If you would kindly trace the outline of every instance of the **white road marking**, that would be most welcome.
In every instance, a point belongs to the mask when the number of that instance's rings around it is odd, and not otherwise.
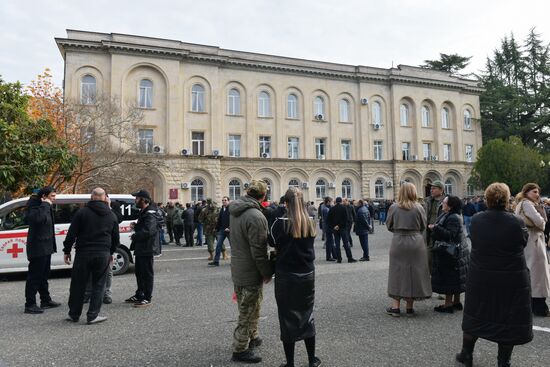
[[[533,330],[546,332],[550,333],[550,328],[535,326],[533,326]]]
[[[167,259],[153,260],[156,262],[169,262],[180,261],[197,260],[207,260],[207,257],[195,257],[193,258],[189,258],[171,259]]]

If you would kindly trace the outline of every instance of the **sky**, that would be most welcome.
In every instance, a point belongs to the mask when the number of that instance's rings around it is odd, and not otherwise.
[[[63,77],[63,61],[53,37],[66,37],[66,28],[107,33],[121,33],[172,39],[236,50],[347,64],[389,68],[393,65],[420,65],[427,59],[439,59],[439,53],[457,53],[464,56],[472,56],[471,65],[463,72],[476,74],[484,68],[485,62],[504,37],[513,33],[517,39],[523,41],[531,28],[535,27],[546,44],[550,42],[550,1],[546,0],[388,0],[214,0],[93,0],[0,0],[0,77],[8,82],[19,81],[26,85],[46,68],[52,69],[55,84],[61,86]]]

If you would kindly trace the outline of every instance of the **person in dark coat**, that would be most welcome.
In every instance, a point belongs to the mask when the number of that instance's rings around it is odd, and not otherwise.
[[[469,199],[465,205],[464,204],[463,213],[464,222],[468,236],[470,235],[471,220],[476,211],[475,207],[473,203],[473,199]]]
[[[334,241],[334,236],[332,228],[328,223],[328,214],[332,205],[332,197],[325,197],[324,202],[322,207],[322,211],[321,216],[322,216],[323,224],[322,228],[324,235],[324,245],[326,253],[326,261],[332,262],[337,260],[337,256]]]
[[[26,222],[30,225],[27,236],[27,257],[29,261],[27,277],[25,289],[25,313],[34,314],[44,313],[44,309],[57,307],[61,304],[52,300],[49,291],[48,281],[51,265],[51,255],[57,251],[54,227],[54,215],[52,206],[56,197],[56,191],[51,187],[43,187],[36,195],[32,195],[27,204]],[[38,307],[36,303],[36,293],[39,292],[42,306]]]
[[[186,203],[186,209],[184,210],[182,215],[184,224],[184,234],[186,243],[185,247],[193,247],[194,243],[194,237],[193,239],[194,229],[194,211],[191,207],[191,203]]]
[[[340,243],[341,239],[349,262],[350,263],[358,261],[353,258],[349,243],[347,227],[348,225],[348,214],[345,206],[342,205],[342,197],[336,197],[336,205],[330,208],[327,217],[327,224],[332,230],[334,235],[335,249],[338,264],[342,262]]]
[[[146,307],[150,305],[152,296],[154,280],[153,260],[153,256],[159,253],[159,246],[160,246],[158,233],[159,229],[157,214],[157,207],[153,204],[149,193],[145,190],[141,190],[132,194],[136,199],[136,206],[141,209],[136,223],[132,225],[134,232],[131,237],[132,240],[130,250],[134,251],[135,271],[137,285],[137,289],[135,295],[125,300],[125,302],[134,304],[134,307]]]
[[[347,236],[349,243],[350,247],[353,247],[353,242],[351,232],[356,219],[356,213],[353,201],[351,201],[347,198],[343,198],[343,204],[346,209],[347,213]]]
[[[321,365],[320,359],[315,356],[315,326],[313,312],[315,294],[314,279],[315,281],[314,266],[315,253],[314,244],[316,232],[314,219],[308,216],[302,193],[298,188],[289,188],[284,197],[284,202],[287,208],[286,214],[282,217],[277,218],[272,225],[270,240],[275,248],[277,253],[275,268],[275,291],[281,335],[286,358],[285,367],[294,367],[294,351],[296,341],[304,340],[309,360],[309,367],[316,367]]]
[[[462,310],[463,306],[460,300],[460,294],[465,291],[467,273],[469,261],[469,255],[468,246],[464,234],[462,222],[460,215],[461,202],[459,198],[455,196],[447,196],[442,203],[442,213],[435,224],[427,225],[432,232],[432,237],[434,241],[441,241],[455,245],[458,249],[458,258],[455,258],[444,251],[433,251],[432,288],[433,292],[445,295],[445,303],[434,308],[435,312],[452,313],[456,310]]]
[[[99,315],[103,300],[106,281],[110,266],[112,255],[120,244],[119,227],[117,216],[111,211],[105,191],[101,188],[96,188],[92,192],[90,201],[76,213],[71,222],[64,244],[64,260],[67,265],[71,264],[71,251],[74,244],[76,252],[71,277],[69,300],[69,321],[77,322],[81,316],[88,279],[91,278],[90,304],[87,314],[87,323],[91,324],[104,321],[108,318]]]
[[[358,260],[360,261],[370,261],[369,253],[369,249],[368,236],[371,228],[370,223],[370,214],[363,200],[357,200],[357,210],[354,228],[355,232],[359,238],[360,242],[363,252],[363,257]]]
[[[514,345],[528,344],[533,338],[532,323],[530,278],[523,250],[527,244],[528,234],[525,224],[520,217],[506,211],[506,206],[509,201],[510,193],[508,186],[502,183],[493,183],[484,191],[489,210],[477,214],[472,218],[471,233],[472,248],[469,271],[466,287],[464,312],[462,324],[463,336],[463,344],[461,352],[455,358],[467,366],[472,366],[473,352],[477,339],[481,338],[498,343],[498,366],[503,367],[509,366]]]
[[[208,263],[208,265],[213,266],[219,266],[220,257],[223,252],[223,260],[228,260],[224,243],[226,237],[230,243],[230,215],[228,207],[229,207],[230,201],[229,197],[225,196],[222,199],[222,206],[219,212],[216,227],[217,240],[214,257],[212,262]]]

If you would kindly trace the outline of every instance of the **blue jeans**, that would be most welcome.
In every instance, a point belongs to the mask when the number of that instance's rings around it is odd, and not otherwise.
[[[203,225],[202,223],[198,223],[196,226],[197,232],[197,245],[202,245],[203,243]]]
[[[214,262],[219,262],[220,257],[223,243],[226,237],[230,242],[229,234],[222,229],[218,232],[217,237],[217,243],[215,253]]]
[[[379,223],[380,225],[384,225],[386,221],[386,212],[384,211],[380,211],[379,214]]]
[[[340,244],[340,240],[342,240],[348,261],[352,259],[353,258],[349,243],[348,235],[347,233],[347,229],[343,229],[338,231],[334,231],[335,250],[337,256],[337,260],[340,261],[342,260]]]
[[[369,249],[368,236],[368,232],[366,231],[362,234],[358,234],[358,235],[363,252],[363,258],[369,258]]]
[[[325,237],[325,241],[326,259],[327,261],[332,258],[332,259],[336,259],[336,254],[334,246],[334,239],[332,231],[328,229],[324,231]]]
[[[470,235],[470,231],[471,225],[472,216],[464,216],[464,225],[465,225],[468,236]]]

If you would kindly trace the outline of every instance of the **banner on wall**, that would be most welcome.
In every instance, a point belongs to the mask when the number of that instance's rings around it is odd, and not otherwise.
[[[172,188],[174,189],[169,189],[169,199],[172,200],[178,199],[178,189],[176,188]]]

